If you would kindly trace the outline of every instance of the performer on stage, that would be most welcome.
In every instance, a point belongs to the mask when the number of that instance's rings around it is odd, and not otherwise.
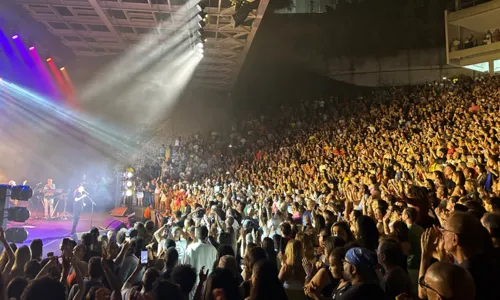
[[[84,186],[83,185],[79,185],[79,186],[74,192],[73,214],[73,224],[71,234],[72,235],[76,233],[76,228],[80,218],[80,215],[85,205],[84,199],[86,198],[88,194],[85,190]]]
[[[50,209],[50,213],[53,213],[54,209],[54,203],[55,193],[54,191],[56,188],[55,184],[53,184],[53,179],[49,178],[46,185],[43,187],[44,193],[43,205],[44,207],[44,215],[45,219],[50,219],[48,218],[52,215],[50,214],[49,213],[49,207]]]

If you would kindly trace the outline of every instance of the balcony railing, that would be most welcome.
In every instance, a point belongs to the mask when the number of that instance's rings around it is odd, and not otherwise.
[[[457,11],[465,9],[481,4],[492,1],[493,0],[455,0],[454,10]]]

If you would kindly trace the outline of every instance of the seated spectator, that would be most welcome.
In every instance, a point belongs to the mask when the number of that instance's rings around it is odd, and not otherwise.
[[[402,260],[406,263],[405,257],[398,242],[390,239],[384,239],[379,245],[377,253],[378,253],[378,263],[382,266],[385,273],[381,281],[381,286],[384,291],[387,298],[392,300],[401,294],[405,294],[414,297],[416,292],[408,274],[400,265]]]
[[[377,263],[377,256],[375,252],[365,248],[351,248],[346,252],[344,264],[344,277],[351,282],[351,287],[338,298],[343,300],[350,299],[385,299],[384,291],[382,290],[377,282],[377,278],[375,270]]]
[[[428,299],[442,299],[459,300],[482,299],[495,299],[493,298],[478,298],[475,290],[474,281],[470,273],[461,267],[450,263],[442,262],[436,262],[430,266],[425,275],[426,276],[420,278],[419,286],[424,289]]]

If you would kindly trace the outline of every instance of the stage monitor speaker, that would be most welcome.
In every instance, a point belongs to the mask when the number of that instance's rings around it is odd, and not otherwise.
[[[123,228],[127,229],[127,227],[125,223],[120,220],[111,217],[107,217],[103,222],[103,224],[100,228],[101,230],[105,230],[107,231],[111,230],[117,232],[121,229]]]
[[[129,213],[129,211],[127,207],[116,207],[111,211],[110,215],[116,217],[124,217],[128,215]]]

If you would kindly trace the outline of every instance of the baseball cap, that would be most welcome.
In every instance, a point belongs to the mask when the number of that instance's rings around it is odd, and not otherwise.
[[[377,256],[375,252],[368,249],[359,247],[349,249],[346,253],[345,258],[347,262],[353,265],[358,268],[375,268],[377,264]]]

